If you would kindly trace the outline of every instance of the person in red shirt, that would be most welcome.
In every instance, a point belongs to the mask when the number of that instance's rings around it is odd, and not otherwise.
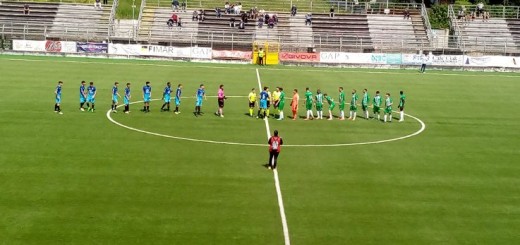
[[[176,25],[178,22],[178,18],[177,14],[173,13],[175,14],[172,14],[171,18],[167,21],[167,25],[170,27],[173,27],[175,23]]]
[[[283,141],[281,137],[278,136],[278,130],[274,130],[273,136],[269,138],[268,142],[269,146],[269,156],[268,169],[276,169],[277,165],[277,159],[281,149],[281,145],[283,145]]]

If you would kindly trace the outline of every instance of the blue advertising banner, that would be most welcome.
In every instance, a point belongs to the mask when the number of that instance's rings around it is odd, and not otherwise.
[[[108,44],[106,43],[94,43],[78,42],[76,46],[78,54],[79,53],[108,53]]]

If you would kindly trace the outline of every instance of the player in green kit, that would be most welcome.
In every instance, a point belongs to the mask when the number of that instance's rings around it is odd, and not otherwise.
[[[405,96],[403,91],[400,91],[400,98],[398,107],[400,111],[400,118],[399,122],[403,122],[404,120],[404,110],[405,100],[406,96]]]
[[[326,94],[328,93],[325,93],[324,96],[329,105],[329,119],[327,120],[333,120],[333,117],[332,112],[335,106],[335,103],[331,97]]]
[[[355,89],[353,89],[352,92],[352,96],[350,106],[350,115],[348,119],[351,120],[355,120],[356,118],[357,110],[357,106],[358,96]]]
[[[343,90],[343,87],[339,87],[339,100],[340,120],[345,120],[344,114],[345,100],[345,94]]]
[[[362,109],[364,113],[366,119],[368,120],[369,118],[368,105],[369,107],[370,98],[367,90],[366,87],[363,91],[362,105]]]
[[[321,90],[319,88],[315,97],[316,101],[315,104],[317,112],[317,119],[323,119],[323,94],[321,94]]]
[[[282,120],[284,119],[283,108],[284,110],[285,100],[285,92],[284,92],[282,87],[279,87],[279,93],[280,91],[278,106],[279,116],[278,120]]]
[[[376,94],[374,98],[373,99],[373,108],[374,120],[376,117],[376,113],[377,115],[377,119],[380,120],[380,108],[382,103],[382,99],[379,91],[376,91]]]
[[[387,114],[389,118],[389,122],[393,121],[392,120],[392,106],[393,102],[390,96],[390,93],[386,93],[385,103],[384,118],[384,122],[387,122]]]
[[[308,87],[306,88],[305,97],[305,101],[307,113],[306,112],[307,117],[303,120],[315,119],[314,118],[312,111],[313,101],[313,96],[311,91],[310,91]]]

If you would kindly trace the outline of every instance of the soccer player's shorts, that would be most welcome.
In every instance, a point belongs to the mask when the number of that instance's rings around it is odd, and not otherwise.
[[[375,113],[379,114],[380,112],[380,107],[378,106],[373,106],[373,113]]]
[[[114,103],[118,103],[118,96],[117,95],[113,95],[112,100]]]
[[[86,98],[81,96],[80,99],[80,103],[85,103],[86,102]]]
[[[311,110],[312,108],[312,103],[307,102],[306,104],[306,108],[307,110]]]
[[[149,94],[145,94],[143,100],[145,102],[150,102],[151,100],[150,95]]]
[[[285,102],[284,101],[280,101],[278,105],[278,110],[280,110],[280,111],[284,109]]]
[[[357,111],[357,105],[353,104],[355,105],[350,105],[350,111]]]
[[[368,109],[368,105],[364,104],[362,104],[362,109],[363,111],[367,111]]]
[[[342,111],[344,110],[345,106],[345,104],[344,103],[340,103],[339,106],[339,110]]]
[[[59,104],[60,102],[61,104],[61,96],[56,96],[55,101],[55,103]]]
[[[391,114],[392,112],[392,108],[390,107],[386,107],[384,111],[386,114]]]
[[[95,103],[95,98],[90,96],[88,97],[87,98],[87,102],[91,103]]]
[[[124,103],[125,105],[129,105],[129,102],[128,97],[127,99],[125,95],[124,99]]]
[[[166,103],[170,103],[171,99],[170,95],[164,95],[164,102]]]
[[[316,104],[316,110],[318,111],[322,111],[323,107],[323,105],[321,104]]]
[[[176,96],[175,101],[176,106],[179,106],[181,102],[179,98],[177,98]]]
[[[329,105],[329,110],[331,111],[335,108],[335,104],[333,103]]]
[[[266,109],[267,107],[267,100],[260,100],[260,108],[262,109]]]
[[[224,106],[224,99],[223,98],[219,98],[218,101],[218,106],[219,108],[223,108]]]
[[[404,109],[404,105],[399,107],[400,111],[403,111]]]
[[[197,97],[196,102],[196,106],[202,106],[202,101],[203,101],[202,97]]]
[[[255,106],[255,102],[249,102],[249,108],[254,108]]]

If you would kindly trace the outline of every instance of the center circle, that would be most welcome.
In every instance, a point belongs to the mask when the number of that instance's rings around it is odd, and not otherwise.
[[[111,115],[112,110],[108,110],[106,114],[107,119],[114,124],[127,129],[145,134],[174,139],[181,140],[196,142],[218,144],[232,145],[251,146],[259,146],[264,147],[268,144],[261,144],[241,142],[221,141],[183,137],[159,133],[145,130],[126,125],[113,119]],[[391,142],[395,141],[402,140],[416,136],[423,132],[426,128],[425,123],[420,119],[414,116],[405,113],[404,115],[416,121],[421,125],[420,129],[412,133],[402,136],[380,140],[367,141],[363,142],[344,143],[326,144],[292,144],[284,145],[284,147],[331,147],[352,146],[361,145],[378,144]],[[144,101],[137,101],[129,103],[132,104],[141,103]],[[152,99],[152,101],[157,101],[161,99]],[[124,105],[119,105],[118,108],[122,106]],[[392,112],[397,113],[396,110]],[[268,120],[267,118],[262,120]]]

